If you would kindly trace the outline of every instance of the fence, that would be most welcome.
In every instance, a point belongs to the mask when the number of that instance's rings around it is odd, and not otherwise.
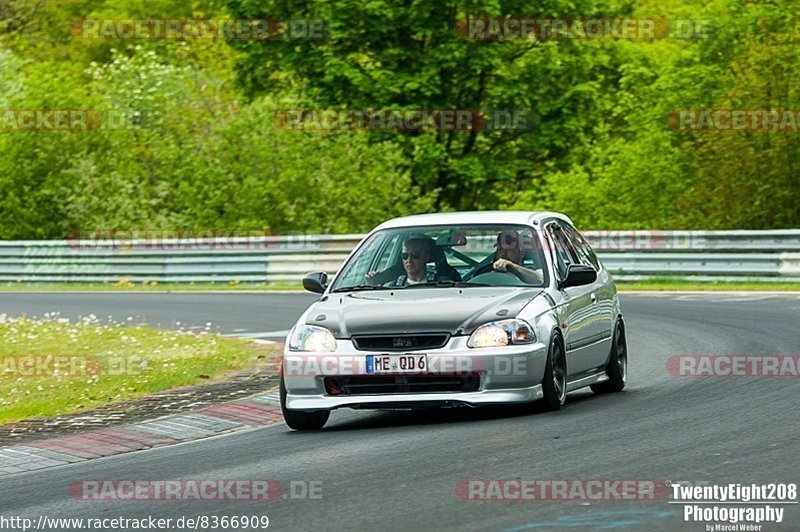
[[[363,235],[303,235],[233,238],[148,240],[0,241],[0,282],[77,282],[94,283],[127,281],[190,282],[298,282],[307,271],[323,270],[333,275]],[[583,233],[616,279],[629,280],[670,277],[679,279],[720,280],[800,281],[800,230],[773,230],[769,231],[588,231]]]

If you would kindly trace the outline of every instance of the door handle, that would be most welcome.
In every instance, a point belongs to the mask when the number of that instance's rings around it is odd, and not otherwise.
[[[597,298],[595,294],[596,293],[591,293],[590,297],[592,304],[595,304],[597,302]]]

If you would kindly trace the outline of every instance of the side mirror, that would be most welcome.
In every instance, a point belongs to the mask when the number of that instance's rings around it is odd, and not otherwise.
[[[595,282],[597,278],[597,272],[590,266],[579,264],[573,264],[569,266],[566,278],[561,282],[559,288],[561,289],[569,287],[586,285]]]
[[[302,284],[304,289],[311,292],[320,293],[320,294],[325,292],[327,286],[328,276],[326,272],[320,271],[314,271],[306,274],[302,280]]]

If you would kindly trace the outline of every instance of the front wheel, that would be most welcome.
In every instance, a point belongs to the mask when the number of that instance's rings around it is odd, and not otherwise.
[[[624,325],[621,319],[617,321],[613,337],[610,358],[610,359],[605,371],[610,380],[597,384],[591,385],[592,391],[599,394],[604,393],[612,393],[622,391],[626,385],[627,377],[627,344]]]
[[[280,399],[281,409],[285,423],[291,428],[298,431],[311,430],[318,430],[322,428],[328,420],[331,411],[326,410],[307,412],[306,411],[290,410],[286,408],[286,390],[283,377],[281,377],[280,384]]]
[[[544,378],[542,382],[543,394],[543,403],[548,410],[558,410],[565,404],[567,385],[567,366],[565,353],[558,334],[553,334],[548,352]]]

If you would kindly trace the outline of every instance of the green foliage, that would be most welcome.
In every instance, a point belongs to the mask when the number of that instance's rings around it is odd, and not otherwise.
[[[436,0],[399,3],[380,0],[196,0],[63,0],[59,2],[20,1],[0,4],[0,109],[85,109],[126,114],[130,128],[83,131],[0,131],[0,238],[62,238],[79,229],[179,228],[327,232],[362,232],[391,216],[438,210],[469,209],[555,209],[569,213],[582,228],[773,228],[798,226],[800,134],[790,131],[688,131],[671,128],[667,117],[681,109],[800,109],[800,93],[791,73],[798,71],[796,1],[715,0],[703,4],[672,0],[547,0],[534,6],[520,0]],[[716,28],[709,39],[638,41],[590,40],[524,41],[475,41],[458,34],[456,24],[468,17],[512,17],[575,18],[625,17],[710,20]],[[324,132],[284,130],[274,124],[278,110],[297,109],[464,109],[533,111],[539,122],[530,131]],[[72,34],[70,25],[81,18],[318,18],[327,21],[327,39],[317,40],[228,41],[220,40],[87,40]]]
[[[612,90],[616,73],[613,62],[614,46],[607,43],[570,41],[539,43],[521,40],[479,41],[465,38],[456,31],[457,24],[467,18],[507,16],[508,12],[523,15],[530,11],[530,2],[511,0],[481,4],[460,0],[418,1],[401,4],[383,1],[337,0],[310,0],[294,2],[251,0],[229,0],[231,10],[236,17],[312,18],[328,21],[328,39],[235,43],[247,54],[238,67],[240,82],[247,95],[280,92],[287,81],[318,108],[385,109],[462,109],[535,111],[542,121],[537,131],[440,132],[417,135],[398,133],[395,139],[402,147],[412,178],[424,193],[435,194],[437,209],[490,208],[498,204],[498,195],[508,190],[536,187],[541,174],[536,169],[550,161],[560,167],[566,153],[592,140],[590,130],[597,117],[598,94]],[[620,11],[613,3],[582,1],[550,0],[537,3],[539,11],[556,17],[578,12],[583,17],[612,17]]]

